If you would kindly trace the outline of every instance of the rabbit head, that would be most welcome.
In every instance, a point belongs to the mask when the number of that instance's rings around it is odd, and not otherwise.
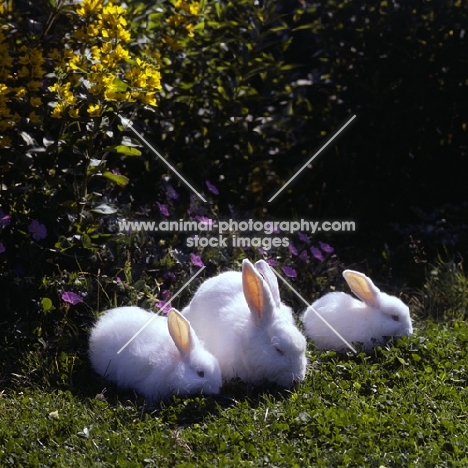
[[[291,309],[281,302],[277,280],[267,263],[261,260],[255,264],[255,268],[248,260],[244,260],[242,266],[242,283],[244,296],[249,309],[252,325],[249,329],[249,336],[242,351],[244,356],[244,362],[248,363],[248,367],[251,381],[268,380],[284,387],[289,387],[295,382],[303,380],[305,375],[306,363],[305,351],[306,343],[304,336],[300,333],[293,321]]]
[[[412,334],[413,329],[408,306],[395,296],[392,296],[380,291],[368,277],[362,273],[351,270],[344,270],[343,276],[350,288],[357,297],[363,301],[366,306],[372,309],[372,311],[380,317],[377,322],[375,327],[382,335],[380,336],[393,337],[405,336]]]
[[[215,394],[219,393],[222,381],[221,378],[221,372],[217,360],[203,347],[191,326],[189,321],[176,310],[172,308],[168,314],[168,330],[180,354],[180,359],[177,363],[168,381],[168,385],[172,389],[172,393],[191,394],[202,392],[204,394]]]

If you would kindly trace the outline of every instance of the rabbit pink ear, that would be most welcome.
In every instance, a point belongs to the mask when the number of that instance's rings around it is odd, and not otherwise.
[[[255,267],[260,273],[263,277],[268,286],[272,296],[274,302],[279,308],[280,303],[280,299],[278,281],[276,276],[271,269],[267,262],[260,260],[255,263]]]
[[[355,295],[367,304],[373,307],[378,307],[379,300],[378,302],[380,291],[367,276],[359,272],[351,270],[345,270],[343,273],[344,278]]]
[[[177,310],[172,308],[168,314],[168,326],[169,332],[175,344],[179,351],[182,355],[186,355],[190,352],[191,344],[191,328],[190,324],[187,319],[180,314]]]
[[[250,310],[254,312],[258,318],[262,318],[262,314],[264,309],[264,290],[262,282],[262,278],[258,272],[254,268],[249,259],[244,259],[242,265],[242,280],[244,295]]]

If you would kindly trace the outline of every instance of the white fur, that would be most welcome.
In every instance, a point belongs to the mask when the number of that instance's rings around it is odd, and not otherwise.
[[[206,394],[217,394],[221,386],[221,373],[216,359],[203,348],[189,322],[173,308],[166,317],[159,316],[137,307],[121,307],[109,310],[99,319],[92,329],[89,342],[89,355],[92,366],[97,373],[115,383],[123,389],[134,389],[153,403],[172,394],[193,394],[201,391]],[[118,351],[145,325],[147,325],[119,354]]]
[[[412,334],[413,330],[408,306],[395,296],[391,296],[380,291],[366,275],[350,270],[344,270],[343,275],[354,294],[363,301],[358,300],[348,294],[341,292],[335,292],[329,293],[314,302],[305,312],[302,318],[305,328],[306,336],[315,342],[315,346],[319,349],[331,349],[340,350],[347,349],[347,345],[316,315],[319,314],[346,340],[350,343],[360,343],[364,349],[370,349],[387,341],[389,337],[399,337]]]
[[[283,387],[290,387],[293,383],[304,380],[306,365],[306,339],[295,326],[291,309],[281,302],[276,277],[266,262],[260,260],[254,266],[246,258],[242,265],[242,273],[232,271],[223,273],[204,282],[196,292],[191,302],[182,312],[189,320],[206,347],[218,360],[224,381],[237,376],[244,381],[256,384],[266,381],[274,382]]]

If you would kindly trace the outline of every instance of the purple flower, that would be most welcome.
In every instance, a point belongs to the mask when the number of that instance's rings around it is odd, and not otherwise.
[[[171,297],[172,297],[172,291],[169,289],[161,291],[161,298],[165,301]]]
[[[312,246],[310,249],[310,250],[312,254],[317,260],[321,261],[325,260],[324,259],[322,252],[317,248]]]
[[[64,292],[61,297],[63,301],[69,303],[73,305],[83,302],[82,298],[77,294],[73,292]]]
[[[205,216],[200,216],[196,215],[195,218],[196,220],[202,223],[209,224],[213,224],[213,220]]]
[[[191,262],[194,266],[203,267],[204,265],[204,264],[200,257],[193,253],[191,253],[190,256]]]
[[[277,261],[271,258],[267,260],[268,265],[272,267],[278,265]]]
[[[287,277],[290,278],[296,278],[297,276],[297,271],[292,268],[287,266],[283,266],[282,269],[282,270]]]
[[[295,256],[298,254],[297,248],[291,243],[289,243],[288,248],[291,254]]]
[[[208,181],[205,181],[207,187],[209,191],[216,195],[219,195],[219,192],[217,188],[207,180]]]
[[[0,244],[0,253],[2,253],[6,251],[6,250],[3,243],[1,241]]]
[[[166,279],[171,280],[169,281],[174,282],[176,279],[176,277],[174,273],[172,272],[167,272],[162,276]]]
[[[166,204],[161,204],[163,203],[156,202],[158,206],[160,213],[164,216],[168,217],[170,214],[168,210],[168,208]]]
[[[308,255],[307,250],[303,250],[299,256],[300,259],[305,263],[307,263],[309,259]]]
[[[37,220],[33,220],[28,227],[28,229],[34,240],[38,241],[47,237],[47,230],[45,226],[38,221]]]
[[[159,300],[156,302],[156,306],[159,310],[161,312],[166,315],[169,311],[171,307],[171,306],[170,302],[167,302],[163,300]]]
[[[169,184],[167,184],[166,189],[166,195],[168,199],[170,199],[175,200],[179,198],[179,196],[175,189]]]
[[[6,214],[1,210],[0,211],[0,228],[3,227],[7,226],[10,224],[11,216]]]
[[[309,239],[307,235],[301,232],[297,232],[297,234],[299,238],[302,242],[308,243],[309,241]]]
[[[332,253],[334,252],[334,248],[328,244],[324,243],[319,241],[319,245],[321,250],[326,253]]]

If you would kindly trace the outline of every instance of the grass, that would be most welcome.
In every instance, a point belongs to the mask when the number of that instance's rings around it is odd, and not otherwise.
[[[415,466],[466,466],[468,462],[466,451],[468,440],[468,392],[467,388],[468,328],[466,322],[454,322],[450,325],[429,322],[413,336],[385,349],[378,349],[371,355],[360,354],[356,356],[309,351],[311,365],[305,382],[293,391],[245,388],[241,383],[229,384],[218,397],[173,398],[153,408],[144,408],[142,399],[133,395],[123,395],[109,387],[109,400],[100,393],[93,395],[78,389],[27,388],[5,391],[0,400],[0,466],[126,466],[344,466],[388,467]],[[87,389],[102,388],[102,381]]]
[[[412,309],[417,319],[415,335],[368,354],[338,354],[334,352],[318,352],[310,343],[308,352],[309,366],[305,382],[293,390],[280,390],[274,387],[253,388],[236,381],[226,385],[219,396],[211,397],[172,398],[152,408],[146,408],[144,399],[130,392],[121,392],[97,377],[90,371],[84,352],[54,354],[39,345],[25,353],[0,397],[0,466],[76,467],[81,466],[117,467],[267,466],[273,467],[468,467],[468,371],[468,326],[464,309],[457,320],[454,315],[455,307],[447,307],[449,318],[438,313],[437,320],[424,314],[428,288],[424,288]],[[445,292],[440,297],[444,304],[466,284],[466,279],[459,269],[440,268],[440,274],[431,273],[428,279],[433,288],[437,287],[436,277],[441,278],[440,287]],[[437,292],[431,289],[430,305],[436,308]],[[451,288],[448,274],[453,271]]]

